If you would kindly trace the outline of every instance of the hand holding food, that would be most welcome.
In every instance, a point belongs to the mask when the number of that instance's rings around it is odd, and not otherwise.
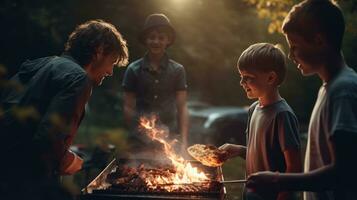
[[[63,159],[62,164],[60,168],[60,170],[61,174],[66,175],[71,175],[75,173],[81,169],[83,164],[83,160],[77,155],[73,152],[69,150],[68,150],[65,155]]]
[[[239,156],[244,158],[246,154],[246,146],[234,144],[226,143],[219,147],[220,150],[223,150],[227,152],[227,159],[233,158]]]
[[[217,167],[222,165],[227,158],[227,153],[225,150],[221,150],[216,147],[212,145],[196,144],[192,146],[190,146],[187,150],[188,152],[192,157],[200,162],[204,165],[212,167]]]

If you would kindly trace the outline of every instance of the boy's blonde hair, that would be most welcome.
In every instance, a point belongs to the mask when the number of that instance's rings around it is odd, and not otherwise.
[[[238,60],[237,66],[239,70],[255,71],[262,72],[267,72],[274,71],[277,75],[278,79],[277,80],[277,85],[280,85],[284,81],[286,72],[286,62],[285,55],[282,50],[275,45],[267,43],[258,43],[250,46],[245,50],[243,52],[240,56]]]

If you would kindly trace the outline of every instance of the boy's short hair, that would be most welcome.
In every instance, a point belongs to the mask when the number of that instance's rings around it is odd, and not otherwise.
[[[65,52],[68,53],[76,59],[82,67],[90,63],[93,57],[97,52],[98,48],[103,48],[103,54],[108,55],[112,53],[115,53],[119,55],[119,59],[117,64],[123,66],[128,63],[128,51],[127,44],[118,30],[113,25],[102,20],[91,20],[77,26],[75,30],[70,34],[68,39],[65,45]]]
[[[156,31],[161,32],[166,33],[170,40],[170,44],[168,46],[172,45],[174,42],[176,37],[176,33],[168,17],[165,15],[161,13],[156,13],[148,16],[146,19],[143,27],[139,34],[138,38],[139,42],[145,45],[145,41],[149,33],[153,31],[154,30],[158,30]]]
[[[306,0],[298,4],[293,7],[288,14],[285,19],[282,26],[282,30],[285,34],[292,33],[297,34],[301,36],[307,41],[311,41],[313,35],[317,33],[322,33],[326,38],[329,43],[336,51],[340,51],[342,43],[343,36],[345,29],[345,23],[344,18],[342,12],[338,6],[334,3],[329,0]]]
[[[273,45],[268,43],[258,43],[250,46],[245,50],[243,52],[239,57],[237,65],[240,70],[254,71],[263,72],[267,72],[274,71],[277,75],[278,79],[277,80],[277,85],[280,85],[284,81],[286,73],[286,63],[285,54],[280,49]]]

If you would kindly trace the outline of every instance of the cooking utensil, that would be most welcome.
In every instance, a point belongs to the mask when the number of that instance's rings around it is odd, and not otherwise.
[[[177,183],[179,184],[171,183],[163,184],[159,184],[159,186],[163,186],[178,185],[192,185],[209,184],[219,184],[240,183],[245,183],[248,181],[244,179],[237,179],[239,180],[235,180],[219,181],[215,181],[217,180],[211,181],[198,182],[186,183]]]
[[[244,179],[239,179],[238,180],[234,180],[220,181],[217,182],[221,183],[245,183],[248,181]]]

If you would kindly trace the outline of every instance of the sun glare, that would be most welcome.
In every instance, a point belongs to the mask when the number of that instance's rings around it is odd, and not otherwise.
[[[191,0],[171,0],[172,3],[176,6],[183,6],[189,2]]]

